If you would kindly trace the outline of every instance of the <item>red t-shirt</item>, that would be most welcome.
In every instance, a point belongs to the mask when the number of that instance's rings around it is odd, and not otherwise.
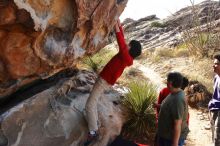
[[[120,32],[117,32],[116,35],[117,40],[119,47],[119,51],[105,66],[101,72],[100,75],[103,79],[109,83],[109,84],[114,85],[114,84],[119,77],[120,77],[123,72],[125,68],[125,67],[129,66],[133,64],[133,59],[130,55],[128,49],[126,42],[125,44],[124,36],[121,26],[120,28]]]
[[[158,98],[157,104],[161,104],[164,99],[170,94],[170,90],[166,87],[167,88],[163,88],[160,92]],[[158,120],[158,116],[159,114],[160,108],[157,108],[156,111],[156,117]]]

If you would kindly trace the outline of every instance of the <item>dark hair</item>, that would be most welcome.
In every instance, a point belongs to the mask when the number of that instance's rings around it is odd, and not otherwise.
[[[220,63],[220,54],[216,54],[215,56],[214,54],[214,59],[217,59]]]
[[[142,47],[139,41],[135,40],[131,40],[129,44],[130,48],[129,53],[130,55],[133,59],[137,57],[141,54],[142,50]]]
[[[168,74],[167,78],[167,82],[171,82],[173,87],[176,88],[180,88],[182,85],[183,80],[183,76],[178,72],[172,72]]]
[[[185,77],[183,77],[183,80],[181,88],[183,90],[188,86],[189,82],[187,78]]]

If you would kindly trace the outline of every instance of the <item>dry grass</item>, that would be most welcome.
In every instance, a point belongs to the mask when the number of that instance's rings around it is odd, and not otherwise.
[[[190,55],[186,45],[182,44],[184,45],[180,45],[174,48],[158,48],[154,51],[153,56],[155,57],[159,56],[161,57],[168,58],[183,57],[188,57]]]
[[[141,61],[148,59],[152,62],[155,63],[161,62],[161,60],[169,58],[183,57],[187,57],[189,56],[189,52],[187,48],[185,47],[187,46],[182,45],[180,46],[179,46],[175,48],[156,48],[153,52],[147,51],[149,50],[144,50],[144,51],[141,56],[140,58],[140,62]]]
[[[186,45],[185,44],[181,44],[175,48],[174,51],[174,56],[177,57],[189,57],[190,55],[189,51]]]
[[[213,92],[213,78],[214,74],[213,70],[212,65],[213,64],[211,59],[205,58],[201,59],[196,59],[193,64],[194,64],[195,67],[195,71],[192,72],[192,71],[187,74],[190,79],[190,80],[194,80],[198,81],[202,84],[207,88],[209,92]]]
[[[174,52],[172,48],[158,48],[154,51],[154,55],[155,57],[158,56],[166,58],[173,58],[174,56]]]
[[[122,75],[118,80],[117,83],[118,83],[124,86],[128,86],[128,84],[132,81],[143,81],[143,82],[147,81],[145,82],[149,81],[148,79],[144,77],[142,72],[139,70],[133,67],[129,67],[131,68],[126,68]]]
[[[212,92],[213,82],[213,77],[214,73],[212,68],[213,60],[209,58],[195,58],[197,57],[190,55],[186,45],[184,43],[182,44],[181,44],[175,48],[169,49],[156,49],[153,53],[149,51],[145,50],[143,54],[142,55],[142,60],[139,61],[143,64],[148,63],[152,64],[151,65],[151,66],[156,68],[155,72],[156,71],[160,73],[162,77],[166,77],[166,74],[171,71],[175,70],[180,72],[187,76],[190,80],[194,80],[198,81],[202,84],[207,88],[209,92]],[[188,63],[185,63],[185,61],[179,61],[181,60],[188,60]],[[157,66],[159,67],[157,71]],[[177,58],[182,58],[180,59]]]

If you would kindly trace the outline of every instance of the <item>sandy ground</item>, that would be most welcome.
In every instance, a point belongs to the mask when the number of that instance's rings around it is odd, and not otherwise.
[[[189,112],[190,114],[190,121],[189,126],[190,132],[186,141],[186,146],[213,146],[211,135],[211,130],[209,129],[210,130],[205,129],[209,124],[209,120],[208,115],[207,113],[203,113],[201,112],[190,108]]]
[[[212,146],[211,131],[208,127],[209,127],[209,119],[207,111],[205,112],[204,112],[190,108],[189,107],[190,119],[189,124],[190,132],[186,141],[186,146]],[[174,61],[170,60],[165,61],[170,63],[164,68],[156,64],[141,64],[136,61],[133,66],[141,71],[142,71],[143,75],[150,80],[153,84],[157,85],[158,89],[158,91],[164,87],[165,86],[163,82],[164,81],[166,76],[165,74],[172,70],[181,71],[179,72],[184,71],[184,67],[192,65],[189,60],[187,60],[182,58]]]

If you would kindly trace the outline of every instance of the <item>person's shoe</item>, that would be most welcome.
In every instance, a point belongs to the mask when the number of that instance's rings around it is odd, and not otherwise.
[[[84,146],[89,146],[90,144],[98,139],[98,135],[96,131],[94,134],[90,134],[89,132],[86,142],[85,141]]]

